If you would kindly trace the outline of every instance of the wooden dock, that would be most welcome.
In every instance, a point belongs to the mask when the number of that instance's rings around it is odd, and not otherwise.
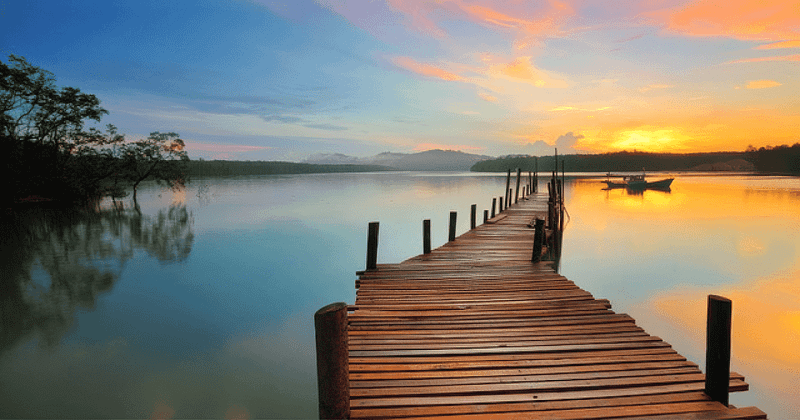
[[[737,408],[714,401],[704,392],[705,378],[697,366],[673,350],[669,344],[641,329],[629,315],[615,313],[607,300],[597,299],[555,271],[552,262],[531,263],[534,231],[529,225],[535,217],[547,217],[547,195],[532,195],[505,209],[502,213],[439,248],[397,264],[378,264],[375,269],[358,272],[356,304],[347,307],[347,365],[349,377],[349,417],[358,418],[575,419],[639,418],[658,419],[758,419],[767,417],[758,407]],[[749,388],[740,374],[730,373],[730,391],[743,391]]]

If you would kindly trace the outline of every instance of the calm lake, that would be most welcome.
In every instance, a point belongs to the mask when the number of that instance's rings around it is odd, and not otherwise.
[[[150,185],[139,191],[141,215],[127,208],[92,214],[38,210],[4,217],[2,228],[0,363],[0,418],[148,418],[154,416],[182,418],[315,418],[317,411],[313,313],[326,304],[339,301],[354,303],[356,271],[365,268],[367,222],[381,221],[378,262],[399,262],[422,252],[422,219],[431,218],[433,247],[446,242],[449,211],[458,211],[458,235],[467,231],[470,204],[477,203],[480,215],[504,189],[505,174],[389,172],[385,173],[298,175],[195,180],[181,193]],[[599,298],[609,298],[615,311],[629,314],[651,334],[661,337],[703,368],[706,295],[719,294],[733,299],[733,370],[744,375],[752,390],[731,395],[732,405],[756,405],[773,418],[800,418],[800,179],[791,177],[680,175],[673,182],[671,192],[604,190],[600,179],[567,178],[566,207],[570,217],[565,232],[560,273]]]

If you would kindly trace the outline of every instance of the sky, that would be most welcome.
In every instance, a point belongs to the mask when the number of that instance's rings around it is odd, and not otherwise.
[[[748,147],[800,143],[800,1],[570,0],[559,1],[487,0],[194,0],[78,1],[0,0],[0,61],[13,54],[55,74],[58,86],[73,86],[97,96],[109,113],[100,124],[113,124],[131,140],[155,131],[180,133],[191,158],[301,161],[317,153],[338,153],[362,157],[384,152],[415,152],[439,148],[493,156],[513,154],[594,153],[621,151],[677,152],[743,151]]]

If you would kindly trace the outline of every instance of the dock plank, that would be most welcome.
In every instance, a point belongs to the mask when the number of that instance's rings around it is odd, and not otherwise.
[[[392,418],[483,419],[604,419],[608,418],[677,419],[761,419],[767,416],[755,407],[733,408],[711,400],[703,391],[705,378],[697,365],[683,357],[660,338],[646,333],[630,316],[613,312],[610,301],[597,298],[557,272],[553,262],[530,263],[533,241],[532,219],[547,215],[547,197],[534,194],[519,201],[494,218],[438,248],[396,264],[378,264],[376,269],[357,272],[355,304],[348,306],[349,369],[351,418],[388,419]],[[735,392],[749,389],[744,377],[731,372],[730,389]]]

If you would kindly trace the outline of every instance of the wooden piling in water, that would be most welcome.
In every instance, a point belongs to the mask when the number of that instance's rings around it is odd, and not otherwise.
[[[314,318],[316,341],[316,348],[319,414],[319,419],[345,419],[350,418],[350,398],[349,375],[347,312],[347,304],[341,302],[328,305],[315,312]]]
[[[448,241],[451,242],[455,240],[457,212],[453,211],[450,212],[449,230]]]
[[[730,368],[732,303],[729,299],[715,295],[708,295],[706,347],[706,367],[705,392],[712,400],[717,401],[727,406],[729,402],[729,386]]]
[[[488,214],[488,210],[485,209],[484,212],[483,223],[485,223],[487,222],[489,217]]]
[[[424,219],[423,222],[423,254],[430,254],[431,250],[431,223],[430,219]]]
[[[496,206],[497,199],[496,197],[492,199],[491,216],[493,218],[494,218],[496,214],[495,210]]]
[[[518,204],[519,198],[519,193],[521,177],[521,169],[517,167],[516,183],[515,194],[515,198],[514,202]]]
[[[476,225],[476,219],[477,205],[472,203],[471,208],[470,225],[470,229],[475,229]]]
[[[510,207],[511,202],[510,201],[511,198],[509,194],[510,188],[510,183],[511,169],[508,169],[507,176],[506,184],[505,188],[504,195],[506,206],[506,207]]]
[[[504,210],[504,199],[503,197],[499,197],[499,212],[503,212]]]
[[[532,256],[531,261],[535,263],[541,261],[542,251],[542,246],[544,239],[544,220],[538,217],[535,219],[534,226],[535,230],[534,237]]]
[[[376,269],[377,265],[377,252],[378,244],[379,222],[370,222],[368,229],[367,257],[366,264],[366,270],[372,270]]]

